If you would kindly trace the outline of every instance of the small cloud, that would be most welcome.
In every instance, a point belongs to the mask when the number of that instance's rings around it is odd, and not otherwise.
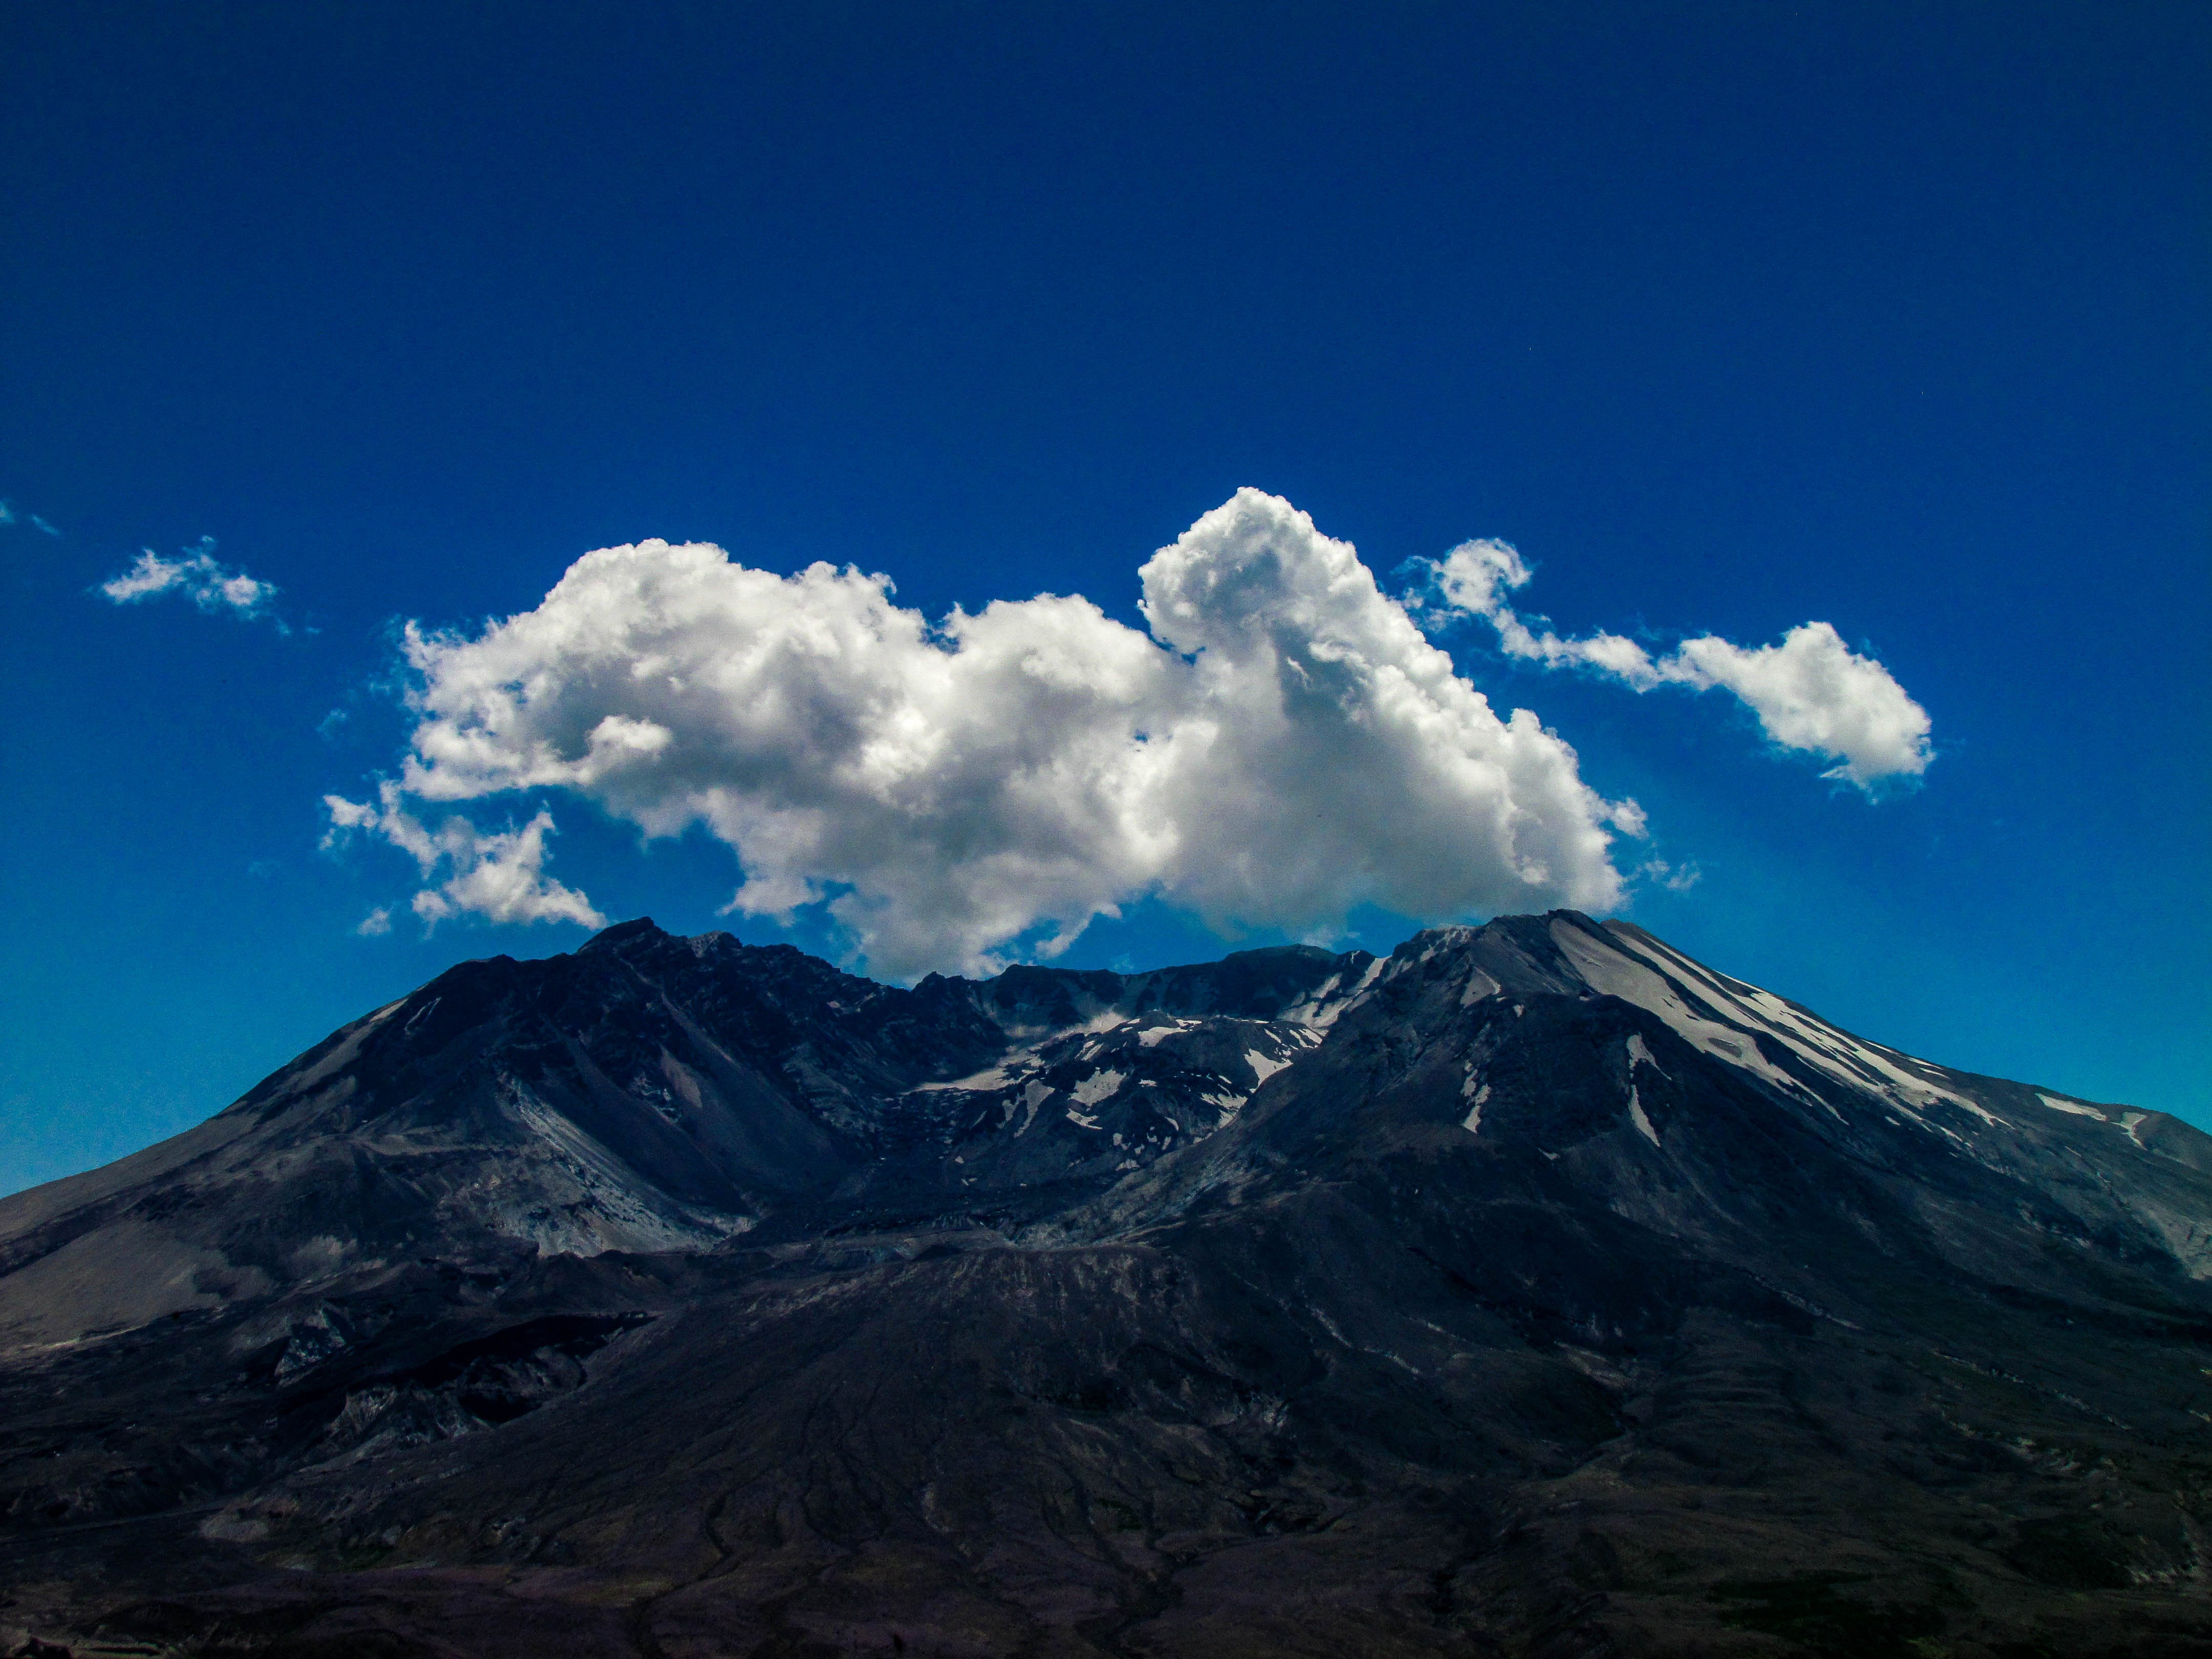
[[[32,514],[29,521],[36,528],[50,537],[59,538],[63,532],[56,526],[39,515]]]
[[[1932,761],[1929,717],[1881,663],[1852,652],[1829,623],[1813,620],[1790,629],[1778,644],[1747,648],[1711,635],[1684,640],[1671,654],[1656,658],[1638,641],[1602,631],[1576,639],[1531,629],[1505,597],[1529,582],[1531,573],[1513,546],[1493,539],[1466,542],[1427,568],[1442,609],[1483,617],[1494,625],[1505,653],[1551,668],[1577,667],[1611,678],[1641,693],[1665,684],[1730,690],[1753,711],[1768,738],[1780,747],[1817,754],[1838,763],[1822,775],[1873,794],[1881,782],[1920,775]]]
[[[380,906],[370,912],[353,930],[360,937],[374,937],[388,934],[392,927],[390,907]]]
[[[327,849],[341,845],[356,831],[376,834],[415,858],[426,883],[442,872],[445,879],[416,892],[410,906],[428,928],[450,917],[473,913],[496,922],[572,921],[597,929],[606,921],[584,895],[543,875],[546,838],[554,830],[550,814],[543,811],[521,828],[486,833],[457,814],[432,829],[402,809],[398,786],[386,782],[376,803],[357,803],[333,795],[324,798],[331,825],[321,843]],[[362,932],[386,932],[391,921],[388,908],[379,908],[369,920],[383,919],[374,930],[364,922]]]
[[[275,585],[222,564],[214,557],[214,538],[204,537],[198,544],[170,560],[145,549],[129,569],[98,586],[97,591],[116,605],[134,604],[173,592],[189,599],[202,611],[210,614],[223,611],[247,619],[267,616],[283,633],[289,630],[268,610],[278,590]]]
[[[16,514],[12,501],[0,498],[0,526],[6,526],[16,523]]]
[[[1693,861],[1674,866],[1656,857],[1638,867],[1637,874],[1640,878],[1671,892],[1686,892],[1702,879],[1702,872]]]

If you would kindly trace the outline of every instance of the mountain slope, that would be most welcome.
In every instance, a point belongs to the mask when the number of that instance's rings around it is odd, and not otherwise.
[[[1861,1040],[1621,925],[1559,913],[1421,934],[1386,959],[1291,949],[1132,977],[1036,969],[892,991],[798,955],[624,925],[551,962],[469,963],[330,1038],[200,1130],[107,1170],[0,1202],[1,1575],[27,1619],[240,1651],[730,1653],[2212,1653],[2203,1522],[2212,1485],[2212,1140],[2173,1120],[1944,1069]]]
[[[776,1217],[850,1214],[856,1201],[927,1210],[960,1203],[965,1189],[1038,1187],[1065,1199],[1215,1128],[1266,1073],[1315,1041],[1340,1001],[1335,985],[1374,960],[1297,949],[1244,953],[1215,965],[1129,976],[1018,969],[982,985],[933,977],[911,991],[874,985],[787,947],[745,948],[724,933],[677,940],[644,921],[610,928],[571,957],[468,963],[333,1034],[208,1124],[112,1167],[0,1201],[0,1352],[210,1308],[420,1253],[494,1264],[540,1253],[706,1249]],[[1038,1124],[1038,1103],[1062,1102]]]

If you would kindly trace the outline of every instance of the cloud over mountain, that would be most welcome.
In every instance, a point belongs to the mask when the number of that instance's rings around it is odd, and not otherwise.
[[[404,808],[397,785],[386,781],[375,803],[356,803],[335,795],[324,798],[331,823],[325,846],[339,844],[357,830],[378,834],[415,858],[426,884],[413,898],[411,908],[428,926],[461,914],[476,914],[497,922],[572,921],[596,928],[606,921],[585,896],[544,875],[545,839],[554,828],[550,813],[541,811],[521,827],[486,833],[456,812],[433,827]],[[390,931],[390,909],[380,906],[357,930],[370,936]]]
[[[989,969],[1013,943],[1048,957],[1122,902],[1155,893],[1213,922],[1324,934],[1363,902],[1425,919],[1564,904],[1602,911],[1621,896],[1609,842],[1643,829],[1633,802],[1608,802],[1581,781],[1573,749],[1525,709],[1501,717],[1358,559],[1285,501],[1247,489],[1157,553],[1140,570],[1147,634],[1121,624],[1082,598],[1044,595],[929,620],[894,603],[887,578],[818,563],[787,578],[735,563],[718,547],[652,541],[586,554],[536,608],[468,635],[409,632],[416,726],[401,775],[374,805],[333,800],[334,824],[382,833],[447,878],[416,901],[426,916],[471,908],[510,919],[580,913],[589,902],[541,877],[541,821],[501,839],[426,830],[407,801],[457,803],[536,788],[572,791],[655,836],[702,824],[734,849],[744,875],[732,908],[771,915],[826,898],[878,973]]]
[[[1577,666],[1606,675],[1643,692],[1663,684],[1730,690],[1752,709],[1769,738],[1784,748],[1809,751],[1839,763],[1824,775],[1870,791],[1881,781],[1921,775],[1931,760],[1929,717],[1881,663],[1851,652],[1831,624],[1815,620],[1789,629],[1780,644],[1747,648],[1711,635],[1686,640],[1670,654],[1656,659],[1637,641],[1605,632],[1574,639],[1531,629],[1504,596],[1527,584],[1531,574],[1513,547],[1496,540],[1465,543],[1431,566],[1437,589],[1448,606],[1491,621],[1507,654],[1553,667]]]

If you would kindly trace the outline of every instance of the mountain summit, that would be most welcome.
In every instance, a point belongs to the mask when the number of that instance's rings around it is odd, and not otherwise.
[[[564,957],[470,962],[336,1032],[198,1129],[105,1169],[0,1200],[0,1616],[47,1643],[217,1654],[964,1655],[2212,1654],[2206,1534],[2212,1479],[2212,1139],[2173,1119],[1938,1066],[1836,1029],[1804,1007],[1698,964],[1638,928],[1561,912],[1422,933],[1386,957],[1292,946],[1135,975],[1038,968],[887,988],[787,948],[621,924]]]

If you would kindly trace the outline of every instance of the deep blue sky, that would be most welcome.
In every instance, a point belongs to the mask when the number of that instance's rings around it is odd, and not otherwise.
[[[583,550],[650,536],[711,540],[777,570],[822,558],[888,572],[919,607],[1077,591],[1133,622],[1137,564],[1242,483],[1285,495],[1382,573],[1476,535],[1510,539],[1539,569],[1523,601],[1569,629],[1717,633],[1753,645],[1816,617],[1884,662],[1933,717],[1939,757],[1922,787],[1872,804],[1763,749],[1740,710],[1509,665],[1473,630],[1454,641],[1464,673],[1573,740],[1591,783],[1644,804],[1662,854],[1702,869],[1690,892],[1646,894],[1631,914],[1691,953],[1917,1054],[2212,1122],[2208,656],[2212,10],[2200,4],[1138,6],[345,6],[21,5],[0,20],[0,476],[7,609],[0,1191],[101,1162],[204,1116],[325,1031],[465,956],[572,949],[582,930],[461,923],[356,938],[363,911],[411,891],[410,866],[387,848],[321,854],[321,799],[391,769],[405,732],[390,690],[397,620],[464,626],[529,607]],[[553,867],[609,912],[704,930],[736,879],[728,852],[700,837],[652,848],[568,800]],[[167,601],[117,608],[88,591],[147,546],[168,554],[202,538],[279,589],[289,633]],[[1221,945],[1157,908],[1085,939],[1077,964],[1212,956]],[[1406,926],[1369,915],[1359,937],[1382,945]]]

